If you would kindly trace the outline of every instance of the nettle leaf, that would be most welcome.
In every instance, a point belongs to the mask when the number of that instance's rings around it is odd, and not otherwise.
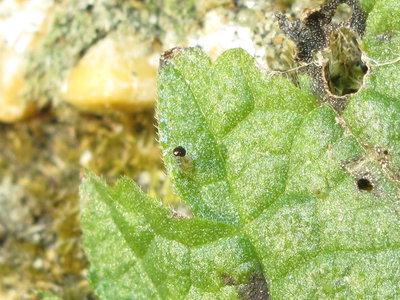
[[[199,48],[177,48],[163,54],[159,75],[159,100],[157,113],[161,146],[167,170],[175,185],[176,192],[192,209],[193,217],[179,218],[159,202],[145,195],[132,180],[124,178],[111,188],[97,177],[89,173],[81,184],[83,243],[91,265],[89,278],[97,294],[104,299],[328,299],[400,298],[400,292],[400,143],[400,94],[399,90],[400,66],[393,54],[400,51],[400,8],[395,0],[377,1],[368,18],[365,40],[366,55],[370,60],[369,71],[359,92],[350,97],[343,113],[338,113],[327,103],[322,103],[308,92],[300,90],[286,79],[262,73],[256,66],[252,57],[240,49],[228,50],[213,63]],[[381,36],[388,34],[391,38],[381,41]],[[386,59],[394,60],[388,64],[381,63]]]

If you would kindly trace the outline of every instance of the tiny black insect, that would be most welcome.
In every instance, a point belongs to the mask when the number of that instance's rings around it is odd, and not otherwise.
[[[175,148],[174,147],[173,154],[175,156],[179,157],[183,157],[186,155],[186,151],[185,148],[181,147],[183,146],[179,146]]]

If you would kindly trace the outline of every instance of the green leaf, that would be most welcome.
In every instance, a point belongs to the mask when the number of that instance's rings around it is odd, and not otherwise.
[[[285,79],[273,77],[268,78],[262,75],[255,65],[253,59],[242,50],[237,49],[225,52],[212,67],[208,58],[199,48],[192,48],[165,65],[159,73],[159,97],[158,116],[161,145],[167,169],[175,182],[177,190],[181,197],[191,204],[196,215],[235,225],[242,224],[246,219],[254,217],[267,207],[276,196],[283,192],[289,164],[289,154],[292,140],[305,115],[318,105],[314,97],[297,89]],[[173,149],[178,146],[183,146],[189,154],[187,158],[177,158],[172,155]],[[190,165],[184,168],[183,164]]]
[[[212,243],[221,237],[233,235],[234,229],[230,226],[198,218],[182,219],[173,218],[172,213],[156,201],[146,196],[142,192],[132,180],[125,178],[119,181],[113,189],[108,188],[104,182],[94,175],[89,173],[82,184],[81,191],[81,225],[85,235],[84,246],[91,265],[89,279],[99,296],[105,299],[180,299],[181,295],[187,294],[191,284],[190,274],[191,264],[189,256],[190,250],[199,247]]]
[[[369,12],[373,9],[374,6],[377,1],[378,0],[360,0],[360,2],[361,6],[364,11]]]
[[[377,2],[370,14],[367,23],[367,30],[365,38],[366,55],[369,62],[370,72],[365,81],[364,88],[350,99],[347,109],[344,113],[344,117],[351,130],[363,145],[369,149],[369,156],[374,156],[383,166],[384,171],[398,183],[400,179],[400,82],[400,17],[400,6],[397,0],[377,1]]]
[[[400,222],[399,145],[400,135],[399,79],[389,75],[398,71],[399,63],[371,67],[362,89],[351,97],[342,115],[326,103],[321,103],[310,93],[299,89],[286,79],[262,73],[244,50],[235,49],[226,52],[214,63],[198,48],[176,48],[163,55],[159,75],[159,100],[157,113],[161,146],[167,170],[173,181],[178,195],[191,207],[194,217],[180,218],[156,200],[144,195],[131,179],[122,179],[113,187],[109,187],[98,177],[88,173],[81,187],[83,243],[91,265],[89,278],[98,295],[105,299],[333,299],[400,298]],[[365,41],[368,56],[380,60],[376,36],[389,30],[400,30],[395,24],[385,25],[379,15],[391,14],[393,1],[377,1],[369,16]],[[185,148],[185,154],[174,155],[175,147]],[[397,49],[398,41],[393,39],[392,49]]]

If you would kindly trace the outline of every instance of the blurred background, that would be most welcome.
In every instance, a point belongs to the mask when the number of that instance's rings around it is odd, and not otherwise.
[[[154,115],[158,61],[162,52],[174,46],[200,46],[214,59],[226,49],[240,47],[256,57],[257,63],[266,70],[290,70],[294,65],[295,47],[278,28],[275,12],[281,11],[292,17],[301,15],[305,8],[318,6],[323,1],[307,0],[264,0],[256,1],[224,0],[188,1],[166,0],[0,0],[0,299],[41,299],[43,293],[50,293],[63,299],[96,299],[85,278],[88,266],[81,244],[78,189],[83,170],[88,169],[102,176],[111,184],[124,175],[133,178],[146,192],[172,206],[179,203],[164,172],[160,150],[157,144],[156,122]]]

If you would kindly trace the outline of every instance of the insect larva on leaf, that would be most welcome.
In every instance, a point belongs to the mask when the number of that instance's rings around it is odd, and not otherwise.
[[[179,146],[175,148],[174,148],[173,152],[174,156],[179,157],[184,157],[186,154],[186,149],[184,148],[185,147]]]
[[[178,146],[173,149],[173,155],[175,156],[176,160],[179,170],[183,172],[187,172],[191,170],[193,166],[192,162],[190,158],[186,156],[187,153],[185,148],[181,146]]]

